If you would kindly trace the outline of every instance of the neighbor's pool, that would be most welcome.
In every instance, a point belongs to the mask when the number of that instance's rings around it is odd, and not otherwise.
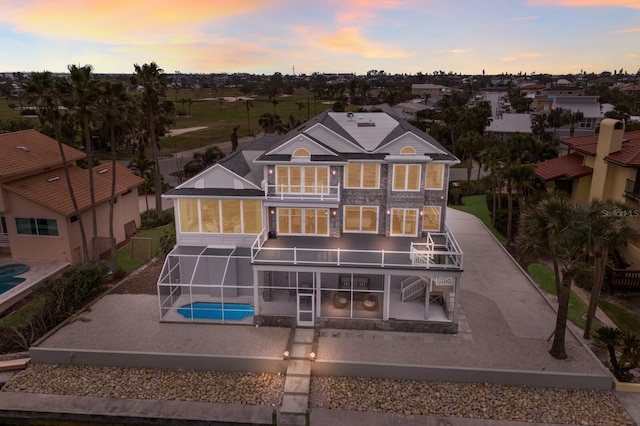
[[[192,304],[186,305],[178,309],[179,314],[186,318],[201,319],[209,319],[240,320],[254,315],[254,308],[250,305],[246,304],[224,303],[226,304],[216,303],[197,302]]]
[[[25,278],[21,278],[13,277],[15,278],[8,279],[2,282],[0,282],[0,294],[4,293],[8,291],[17,285],[25,281]]]

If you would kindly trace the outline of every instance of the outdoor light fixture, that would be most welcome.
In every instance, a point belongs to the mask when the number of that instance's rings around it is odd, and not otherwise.
[[[389,215],[390,215],[390,210],[386,210],[386,214]]]
[[[268,169],[268,174],[271,174],[269,175],[273,174],[273,169],[271,168]]]
[[[283,358],[284,360],[288,360],[290,356],[290,352],[287,350],[286,349],[283,353]]]
[[[275,210],[273,209],[271,209],[270,212],[270,214],[273,214],[271,215],[275,214]]]
[[[335,210],[333,210],[332,213],[333,216],[336,216],[337,215],[337,211]]]
[[[314,352],[310,352],[309,357],[310,361],[315,361],[316,357],[316,353]]]
[[[419,214],[421,216],[423,216],[423,211],[420,211]]]
[[[336,169],[332,169],[331,173],[335,176],[337,172]]]

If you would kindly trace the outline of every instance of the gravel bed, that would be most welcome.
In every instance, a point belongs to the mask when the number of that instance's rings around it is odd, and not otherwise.
[[[315,377],[311,381],[309,407],[355,411],[457,417],[473,419],[501,420],[558,424],[597,425],[634,425],[633,421],[610,391],[540,388],[471,383],[440,383],[361,378]],[[183,370],[40,364],[33,365],[11,378],[1,390],[5,392],[34,393],[132,399],[148,399],[277,406],[282,404],[285,375]]]
[[[280,406],[284,390],[284,375],[185,370],[87,366],[75,365],[33,364],[27,369],[11,378],[2,389],[3,392],[36,393],[55,395],[89,396],[107,398],[169,400],[219,403]]]
[[[362,378],[326,377],[312,377],[310,391],[310,407],[354,411],[381,412],[414,415],[444,416],[477,419],[535,422],[547,424],[607,425],[636,425],[610,391],[561,389],[508,386],[478,383],[441,383]]]

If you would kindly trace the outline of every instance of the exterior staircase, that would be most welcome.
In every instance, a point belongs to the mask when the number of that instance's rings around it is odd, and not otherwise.
[[[425,295],[426,287],[427,283],[422,277],[412,276],[402,281],[401,286],[401,302],[409,302],[418,298]]]

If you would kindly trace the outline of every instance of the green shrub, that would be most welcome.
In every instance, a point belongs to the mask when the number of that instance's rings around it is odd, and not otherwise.
[[[145,229],[152,228],[165,225],[171,223],[174,219],[173,209],[164,210],[160,216],[155,209],[150,209],[141,213],[141,228]]]
[[[176,243],[176,232],[174,228],[164,230],[161,236],[159,241],[160,251],[165,257],[172,250]]]
[[[10,317],[0,322],[0,352],[5,353],[26,350],[38,339],[84,305],[94,296],[105,288],[108,278],[108,266],[101,262],[86,262],[74,266],[59,274],[40,283],[33,288],[35,304],[24,310],[24,315],[14,318]]]

